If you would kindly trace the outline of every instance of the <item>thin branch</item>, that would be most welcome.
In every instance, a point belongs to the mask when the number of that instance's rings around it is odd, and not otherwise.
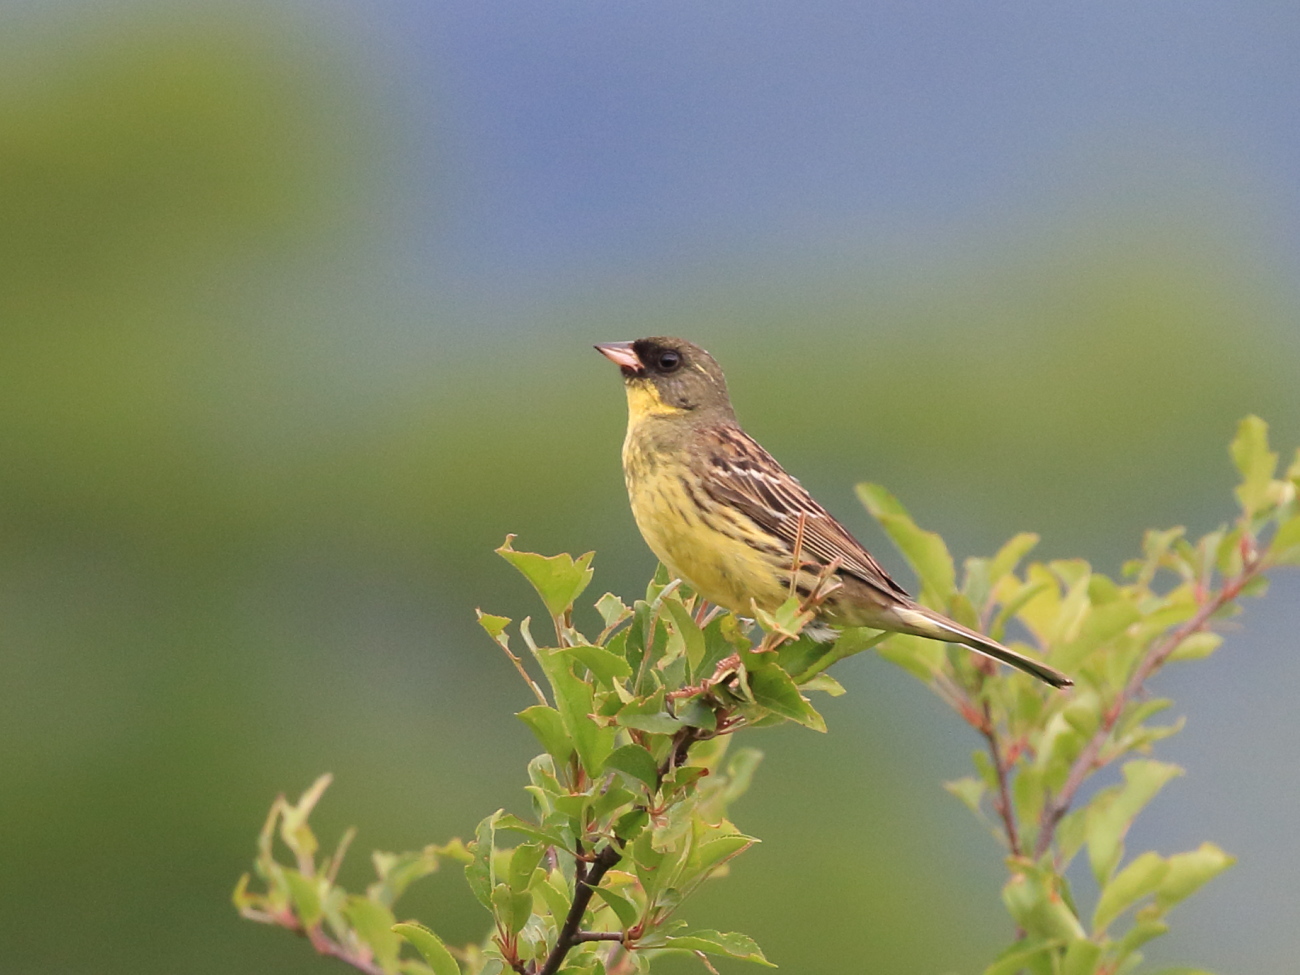
[[[498,641],[494,641],[501,647],[503,651],[511,661],[523,679],[532,690],[541,705],[549,707],[549,703],[540,688],[524,667],[521,659],[506,646]]]
[[[577,837],[574,844],[575,850],[574,865],[575,885],[583,883],[586,881],[588,859],[584,852],[583,845],[581,837]]]
[[[1215,615],[1240,595],[1246,584],[1264,568],[1262,560],[1255,559],[1246,565],[1238,576],[1225,584],[1215,596],[1204,603],[1194,616],[1163,640],[1152,645],[1134,671],[1114,702],[1104,713],[1099,727],[1074,762],[1065,782],[1057,794],[1045,804],[1041,818],[1041,826],[1034,856],[1039,858],[1050,848],[1057,826],[1068,810],[1080,787],[1091,772],[1105,763],[1100,760],[1101,751],[1122,714],[1127,703],[1141,692],[1146,680],[1165,663],[1184,641],[1207,628]]]
[[[322,932],[319,927],[314,927],[308,931],[309,940],[318,953],[338,959],[369,975],[385,975],[383,968],[375,963],[368,957],[364,957],[349,950],[331,939]]]
[[[998,794],[993,807],[1000,817],[1006,834],[1010,851],[1013,856],[1021,856],[1021,842],[1014,807],[1011,801],[1009,783],[1009,765],[1000,746],[998,730],[993,721],[991,705],[986,701],[983,708],[984,720],[979,730],[987,742],[998,784]]]
[[[334,856],[328,863],[326,878],[330,887],[334,886],[342,861],[358,832],[355,827],[351,827],[343,834],[337,847]]]
[[[673,745],[668,755],[658,769],[659,780],[661,781],[675,768],[684,764],[691,746],[706,737],[712,737],[709,733],[690,725],[681,728],[675,735]]]
[[[617,942],[622,943],[625,935],[621,932],[598,932],[578,931],[573,936],[572,941],[575,943],[598,942]]]
[[[307,929],[290,907],[278,912],[267,912],[245,907],[240,909],[241,916],[257,922],[279,926],[306,938],[319,954],[340,960],[368,975],[385,975],[384,970],[372,961],[368,951],[363,954],[354,949],[350,949],[332,939],[322,931],[318,924]]]
[[[616,933],[580,932],[579,926],[594,893],[606,873],[622,859],[621,851],[612,840],[584,864],[580,843],[577,848],[578,856],[575,861],[574,898],[554,946],[536,975],[555,975],[562,965],[567,954],[575,945],[584,941],[623,941],[623,934]],[[659,769],[660,779],[685,761],[691,746],[711,734],[687,725],[675,734],[673,746]]]
[[[565,958],[574,945],[580,922],[597,887],[608,870],[618,863],[622,855],[618,848],[611,842],[596,855],[584,880],[575,882],[574,898],[568,914],[558,936],[556,944],[537,975],[556,975]]]

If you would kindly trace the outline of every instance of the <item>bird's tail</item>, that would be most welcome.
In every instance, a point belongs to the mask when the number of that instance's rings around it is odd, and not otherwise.
[[[972,630],[926,607],[914,604],[910,606],[894,608],[893,614],[906,626],[902,630],[918,636],[960,644],[1031,675],[1057,688],[1073,685],[1071,678],[1039,661],[1010,649],[989,637]]]

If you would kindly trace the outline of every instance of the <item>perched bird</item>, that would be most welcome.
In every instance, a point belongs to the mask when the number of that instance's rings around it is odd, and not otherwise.
[[[886,572],[865,548],[754,440],[739,427],[721,368],[705,350],[680,338],[656,337],[598,345],[594,347],[621,368],[628,400],[629,423],[621,457],[633,515],[648,546],[670,571],[707,599],[741,615],[777,609],[793,591],[808,596],[828,570],[838,584],[818,608],[818,622],[832,627],[863,626],[960,644],[1019,669],[1058,688],[1073,683],[1066,675],[915,602]]]

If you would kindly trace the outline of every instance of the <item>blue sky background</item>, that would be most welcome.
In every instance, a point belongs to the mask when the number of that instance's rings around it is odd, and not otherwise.
[[[699,261],[788,261],[812,265],[844,250],[943,249],[1040,213],[1078,207],[1126,207],[1171,198],[1220,221],[1236,212],[1275,256],[1283,246],[1290,271],[1300,239],[1300,135],[1296,96],[1300,13],[1286,5],[1201,3],[995,4],[929,3],[466,3],[337,7],[338,16],[384,53],[368,65],[407,97],[401,120],[425,151],[406,192],[428,190],[441,211],[436,236],[451,235],[451,268],[473,281],[540,294],[602,274],[635,278],[683,272]],[[436,197],[448,169],[455,174],[455,194]]]

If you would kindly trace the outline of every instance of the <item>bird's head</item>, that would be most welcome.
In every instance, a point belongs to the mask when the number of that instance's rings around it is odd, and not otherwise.
[[[620,367],[627,391],[630,412],[634,420],[649,415],[692,415],[696,417],[734,417],[722,369],[707,351],[683,339],[668,337],[651,337],[634,341],[597,344],[595,348]]]

